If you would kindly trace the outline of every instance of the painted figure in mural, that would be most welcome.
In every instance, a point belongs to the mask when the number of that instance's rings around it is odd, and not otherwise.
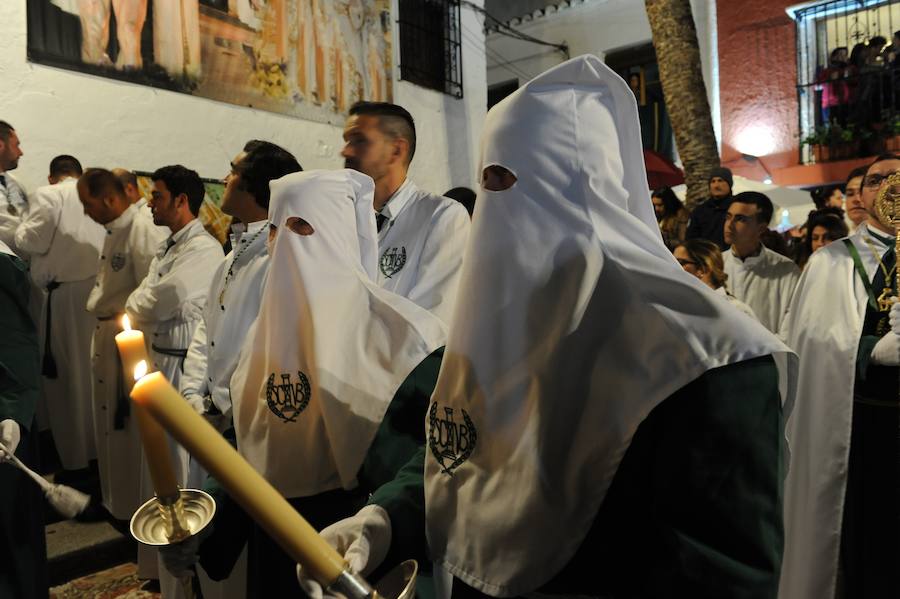
[[[201,74],[201,61],[199,15],[199,7],[198,0],[154,0],[153,13],[154,51],[155,61],[161,66],[174,78],[184,78],[193,82],[199,81]]]
[[[288,0],[286,9],[291,26],[289,33],[290,46],[286,60],[294,97],[339,112],[346,112],[352,104],[360,100],[379,101],[389,100],[385,56],[389,52],[382,24],[380,3],[369,0],[335,0],[331,2],[320,0]]]
[[[89,64],[104,66],[114,66],[107,51],[109,40],[109,26],[111,11],[115,13],[119,51],[114,65],[119,70],[132,69],[140,69],[142,65],[140,38],[147,12],[147,0],[52,0],[53,4],[80,18],[82,35],[81,50],[82,61]]]

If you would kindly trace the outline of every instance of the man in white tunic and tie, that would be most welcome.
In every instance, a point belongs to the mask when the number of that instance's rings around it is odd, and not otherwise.
[[[77,190],[77,181],[82,172],[81,164],[74,156],[62,155],[51,160],[49,178],[51,184],[37,189],[32,200],[31,208],[16,231],[15,242],[20,251],[30,259],[30,274],[33,284],[47,293],[44,319],[43,386],[51,429],[63,469],[71,471],[85,469],[96,456],[91,397],[91,339],[98,320],[85,307],[99,268],[99,259],[106,235],[102,226],[86,215]]]
[[[406,175],[416,149],[416,135],[414,122],[409,112],[397,105],[378,102],[359,102],[351,106],[343,135],[345,143],[342,153],[346,167],[368,174],[375,182],[374,209],[376,213],[379,256],[377,282],[381,287],[408,298],[448,323],[451,319],[470,222],[468,214],[463,206],[453,200],[432,194],[418,188]]]
[[[87,214],[107,230],[100,258],[97,279],[87,301],[87,310],[97,317],[98,322],[92,339],[93,401],[95,436],[103,505],[117,519],[126,521],[146,498],[140,495],[141,444],[137,425],[130,416],[130,407],[114,337],[122,330],[121,317],[125,314],[125,301],[147,275],[152,260],[163,237],[151,221],[138,216],[138,208],[129,203],[119,180],[110,171],[103,169],[88,169],[78,181],[78,192]]]
[[[789,259],[765,247],[761,241],[761,236],[767,229],[773,213],[773,206],[768,197],[758,192],[749,191],[736,194],[727,210],[724,228],[724,238],[731,248],[723,252],[724,268],[728,278],[726,285],[729,292],[741,301],[750,306],[761,323],[772,332],[778,332],[800,274],[799,268]]]

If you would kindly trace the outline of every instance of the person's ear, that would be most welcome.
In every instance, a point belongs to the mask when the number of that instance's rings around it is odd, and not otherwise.
[[[183,206],[188,208],[190,211],[189,201],[188,197],[186,193],[180,193],[175,199],[176,209],[181,210]]]
[[[410,146],[408,140],[402,137],[396,137],[392,143],[392,159],[399,161],[404,165],[406,164]]]

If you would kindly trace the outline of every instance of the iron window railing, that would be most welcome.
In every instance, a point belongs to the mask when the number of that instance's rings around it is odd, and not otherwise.
[[[463,98],[460,5],[460,0],[399,0],[400,78],[459,98]]]
[[[801,162],[808,163],[868,156],[887,150],[900,150],[900,35],[894,36],[900,29],[900,0],[833,0],[796,9],[793,13],[797,31],[797,88]]]

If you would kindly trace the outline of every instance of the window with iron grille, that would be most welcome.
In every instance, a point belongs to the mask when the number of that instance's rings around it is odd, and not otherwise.
[[[801,135],[801,160],[806,163],[839,160],[874,155],[886,150],[900,151],[900,36],[893,35],[900,30],[900,0],[832,0],[812,5],[802,5],[791,12],[796,22],[798,63],[797,74],[799,127]]]
[[[463,96],[462,76],[460,0],[399,0],[400,75],[401,79],[460,98]]]

